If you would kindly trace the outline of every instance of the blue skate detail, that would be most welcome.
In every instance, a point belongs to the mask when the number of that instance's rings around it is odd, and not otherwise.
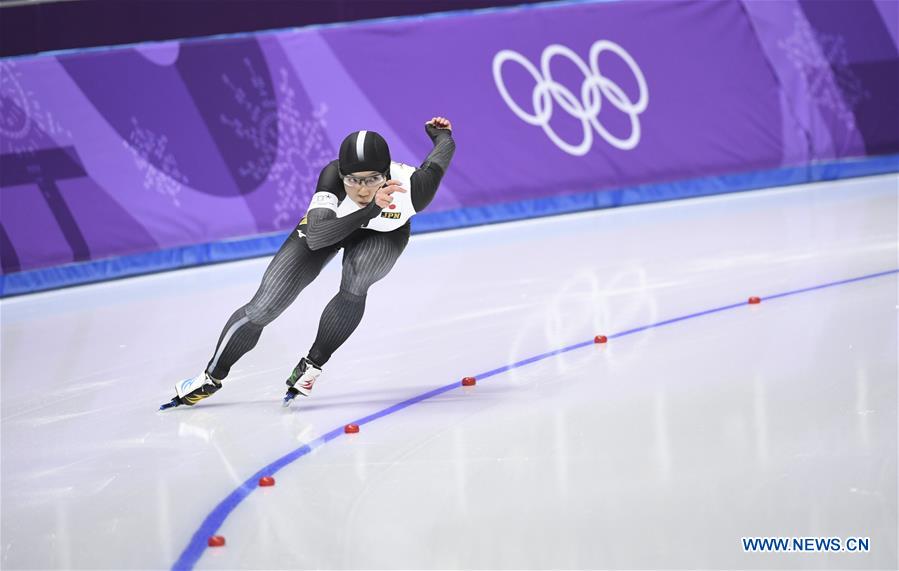
[[[301,394],[297,389],[291,387],[287,392],[283,399],[282,405],[287,408],[297,396]]]
[[[176,407],[181,404],[179,397],[175,396],[172,400],[159,406],[159,411],[167,410],[167,409]]]

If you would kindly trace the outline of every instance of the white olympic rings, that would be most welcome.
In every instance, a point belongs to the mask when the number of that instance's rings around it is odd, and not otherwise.
[[[599,40],[592,45],[589,53],[590,67],[571,49],[561,44],[552,44],[544,49],[541,56],[541,71],[520,53],[508,49],[502,50],[495,55],[493,61],[493,77],[500,94],[515,114],[529,124],[541,127],[550,139],[562,150],[572,155],[583,156],[591,149],[593,141],[593,129],[608,143],[621,150],[631,150],[639,144],[641,131],[638,115],[648,107],[649,95],[646,80],[639,66],[629,53],[616,43],[608,40]],[[502,78],[502,65],[509,60],[518,63],[537,81],[532,95],[533,114],[526,112],[511,97]],[[599,68],[599,55],[607,50],[617,54],[627,65],[634,75],[640,90],[637,102],[632,102],[621,87],[601,74]],[[562,140],[549,124],[553,110],[553,101],[583,124],[584,138],[580,144],[574,145]],[[584,76],[579,99],[566,87],[553,79],[550,69],[551,60],[556,56],[562,56],[574,63]],[[604,96],[612,105],[629,116],[631,125],[631,134],[626,138],[620,138],[609,132],[598,120]]]

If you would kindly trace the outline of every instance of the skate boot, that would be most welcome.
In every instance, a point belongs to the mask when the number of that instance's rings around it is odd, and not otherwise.
[[[201,400],[209,397],[221,388],[222,384],[218,381],[214,379],[205,371],[196,376],[181,382],[175,385],[176,395],[171,401],[160,406],[160,410],[164,410],[184,404],[185,405],[192,406]]]
[[[322,372],[321,368],[317,366],[305,356],[294,369],[292,373],[286,382],[289,387],[283,401],[283,406],[288,407],[297,395],[309,396],[316,380]]]

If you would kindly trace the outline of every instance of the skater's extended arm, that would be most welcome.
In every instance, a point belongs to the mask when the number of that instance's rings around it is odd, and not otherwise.
[[[435,145],[419,169],[411,176],[412,196],[413,206],[416,212],[422,212],[431,202],[455,152],[455,142],[452,136],[450,121],[438,116],[425,124],[426,132]]]
[[[306,239],[310,249],[315,250],[334,244],[345,238],[368,221],[378,216],[383,209],[373,200],[367,206],[358,211],[346,216],[338,218],[335,211],[325,208],[312,208],[307,215]]]
[[[338,170],[336,160],[328,165],[322,170],[311,207],[306,216],[307,227],[305,232],[308,246],[313,250],[320,249],[335,244],[373,218],[377,217],[383,209],[373,199],[368,205],[353,213],[343,217],[337,218],[337,207],[340,195],[345,196]]]

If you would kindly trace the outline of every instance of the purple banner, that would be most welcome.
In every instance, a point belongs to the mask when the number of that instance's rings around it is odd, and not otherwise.
[[[431,148],[422,124],[436,114],[451,118],[459,150],[429,212],[616,188],[623,186],[802,164],[821,159],[899,152],[896,4],[888,2],[783,2],[659,2],[575,3],[181,42],[0,60],[0,253],[5,273],[291,229],[305,212],[321,167],[336,157],[337,145],[349,131],[378,130],[389,141],[394,160],[418,165]]]

